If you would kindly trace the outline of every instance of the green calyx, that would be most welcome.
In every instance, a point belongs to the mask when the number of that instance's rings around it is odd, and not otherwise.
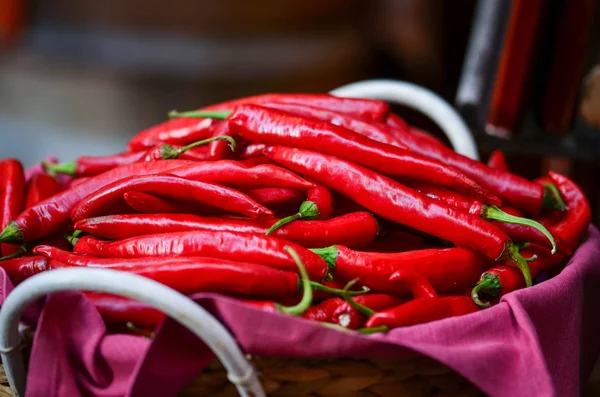
[[[65,236],[66,240],[74,247],[79,239],[79,237],[75,236],[75,234],[69,236]]]
[[[530,269],[528,264],[526,260],[521,256],[519,252],[518,247],[511,242],[506,245],[502,258],[515,265],[520,269],[523,275],[525,281],[526,287],[532,287],[532,278]]]
[[[547,228],[538,222],[531,219],[511,215],[494,206],[483,205],[481,216],[483,219],[490,220],[494,220],[505,223],[515,224],[529,226],[534,228],[541,232],[552,244],[552,253],[556,253],[556,243],[554,238]]]
[[[483,273],[479,282],[473,289],[471,293],[471,297],[475,304],[481,308],[486,308],[490,306],[490,302],[481,302],[479,294],[482,293],[489,297],[493,299],[497,298],[502,293],[503,286],[498,275],[491,273]]]
[[[6,227],[0,234],[0,242],[9,243],[20,243],[24,241],[23,231],[14,221],[10,221]]]
[[[278,229],[296,220],[303,219],[317,219],[320,215],[317,204],[311,201],[304,201],[299,208],[299,212],[295,214],[281,219],[272,225],[265,235],[270,235]]]
[[[61,163],[57,163],[55,164],[42,161],[41,164],[43,168],[49,175],[54,176],[58,174],[64,174],[72,176],[75,176],[76,170],[77,165],[75,161],[71,162]]]
[[[179,112],[175,110],[169,111],[169,118],[173,119],[174,118],[209,118],[213,119],[224,120],[230,115],[234,112],[230,110],[218,111],[189,111]]]
[[[563,211],[567,208],[563,200],[559,191],[555,185],[551,183],[544,183],[544,193],[542,207],[544,209]]]
[[[287,245],[284,249],[294,260],[298,268],[301,278],[303,289],[303,295],[301,301],[297,304],[293,306],[284,306],[276,304],[278,311],[292,315],[301,315],[311,306],[313,298],[313,290],[309,276],[304,265],[296,251]]]
[[[333,245],[328,247],[322,248],[314,248],[310,250],[323,258],[326,262],[329,268],[330,274],[334,270],[338,253],[337,245]]]
[[[216,141],[224,140],[228,141],[230,149],[234,152],[236,148],[236,142],[232,137],[224,135],[210,138],[195,142],[186,146],[179,148],[175,148],[171,145],[167,144],[162,145],[161,150],[161,158],[166,160],[167,159],[175,159],[183,153],[189,150],[202,145]]]
[[[25,254],[31,249],[31,245],[29,244],[24,244],[20,246],[18,250],[17,250],[11,254],[0,257],[0,261],[2,261],[15,258]]]

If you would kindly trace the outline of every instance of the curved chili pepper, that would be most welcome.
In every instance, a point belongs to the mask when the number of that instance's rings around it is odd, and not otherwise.
[[[314,321],[323,322],[331,322],[333,318],[333,313],[341,306],[346,303],[343,299],[338,297],[334,297],[325,300],[311,307],[303,314],[303,318]]]
[[[585,195],[577,185],[567,177],[553,172],[549,172],[550,177],[566,201],[567,209],[565,216],[557,223],[549,227],[551,232],[559,238],[563,245],[563,249],[570,252],[578,245],[585,234],[591,219],[591,212],[590,207]]]
[[[295,271],[296,267],[295,263],[284,251],[284,246],[289,246],[298,252],[312,279],[321,280],[326,276],[328,269],[326,262],[316,254],[296,244],[275,237],[227,231],[192,231],[188,232],[176,232],[141,236],[119,241],[109,242],[101,241],[88,236],[76,239],[74,248],[75,252],[91,254],[102,257],[118,257],[127,258],[143,256],[211,256],[217,258],[234,260],[242,258],[246,261],[270,266],[284,270]]]
[[[459,296],[452,296],[450,297],[443,297],[416,299],[405,303],[393,308],[385,310],[375,314],[367,320],[366,327],[371,328],[385,326],[389,328],[395,328],[399,327],[419,324],[451,317],[460,316],[478,311],[479,309],[469,297]]]
[[[190,231],[196,230],[215,231],[229,231],[259,234],[265,234],[271,223],[244,219],[231,219],[208,217],[202,217],[191,215],[158,213],[154,214],[141,214],[111,215],[77,221],[74,228],[98,237],[117,240],[149,234]],[[366,212],[357,212],[323,221],[301,221],[290,224],[277,230],[273,236],[287,240],[308,248],[318,248],[335,244],[356,248],[367,245],[377,236],[378,226],[376,219],[370,214]]]
[[[252,197],[256,202],[270,208],[287,205],[296,204],[306,198],[306,191],[286,188],[263,188],[259,189],[250,190],[247,192],[248,196]]]
[[[64,174],[73,176],[77,178],[86,177],[93,177],[120,166],[137,162],[143,159],[147,151],[138,151],[136,152],[128,152],[105,156],[83,156],[72,162],[52,164],[54,163],[41,162],[44,168],[49,174]]]
[[[272,217],[273,213],[253,200],[248,196],[238,191],[218,185],[197,181],[192,181],[182,178],[169,175],[142,175],[128,177],[109,184],[84,198],[73,209],[71,214],[72,222],[102,214],[104,210],[116,202],[123,200],[123,194],[129,191],[137,191],[152,194],[159,194],[166,197],[202,204],[206,204],[225,211],[244,215],[253,218]]]
[[[204,145],[213,143],[216,141],[222,141],[226,150],[228,145],[231,151],[235,151],[236,143],[232,137],[223,134],[198,141],[185,146],[175,147],[169,144],[163,144],[157,145],[147,151],[141,161],[155,161],[179,158],[186,159],[182,155],[186,153],[190,150]]]
[[[480,307],[485,308],[491,304],[482,302],[480,295],[488,297],[491,299],[496,299],[508,293],[523,287],[524,283],[522,275],[512,266],[502,264],[493,267],[484,272],[476,286],[472,289],[471,296],[474,302]],[[554,255],[541,247],[532,245],[525,248],[522,252],[524,257],[534,259],[529,261],[532,277],[535,277],[547,270],[554,265],[562,262],[568,255],[562,251]]]
[[[506,232],[511,239],[516,237],[509,232],[513,230],[510,226],[506,227],[504,225],[518,225],[529,231],[526,235],[536,239],[535,241],[529,240],[516,240],[519,241],[536,242],[540,240],[537,234],[532,232],[534,230],[540,234],[544,240],[542,244],[547,245],[549,241],[554,252],[556,249],[556,243],[554,238],[544,225],[534,220],[523,217],[520,211],[507,207],[509,212],[503,210],[495,206],[486,205],[476,200],[445,189],[423,184],[410,184],[416,190],[435,200],[444,202],[450,206],[461,210],[489,221],[498,221],[494,224]],[[523,234],[519,234],[518,237],[523,237]]]
[[[25,207],[25,177],[22,165],[17,159],[6,159],[0,162],[0,228],[4,229]],[[10,244],[1,244],[1,255],[8,255],[18,250],[18,246]]]
[[[467,192],[488,203],[499,204],[499,199],[460,172],[436,161],[432,161],[411,151],[374,141],[352,131],[326,122],[295,116],[282,112],[257,106],[248,105],[237,107],[228,121],[231,125],[231,131],[254,142],[290,146],[317,151],[349,160],[387,174],[427,181]]]
[[[227,158],[229,153],[228,152],[227,144],[219,139],[230,134],[229,127],[228,123],[224,122],[216,128],[213,133],[212,138],[216,141],[209,143],[209,152],[210,160],[221,160]]]
[[[62,191],[63,189],[59,181],[55,178],[47,174],[40,173],[33,176],[26,182],[26,191],[25,208],[29,208],[38,203]]]
[[[527,225],[506,223],[500,222],[494,222],[498,227],[506,232],[510,236],[513,241],[522,242],[527,242],[540,245],[545,247],[552,248],[551,242],[549,240],[541,231],[536,228]],[[519,217],[523,216],[521,212],[511,207],[502,207],[502,210],[507,213]],[[547,218],[533,219],[537,222],[542,225],[549,231],[550,225]],[[562,244],[559,238],[553,234],[553,237],[556,242],[556,245],[560,247]],[[556,212],[560,214],[562,212]]]
[[[30,242],[55,233],[68,221],[72,209],[85,197],[112,182],[133,175],[142,175],[166,172],[191,162],[182,160],[172,160],[167,162],[147,162],[130,164],[119,167],[92,178],[78,185],[63,191],[25,210],[9,224],[0,234],[0,242]]]
[[[172,200],[155,196],[145,193],[134,191],[130,191],[123,194],[123,198],[128,206],[137,211],[146,214],[206,214],[210,213],[210,207],[206,206],[200,206],[193,204],[180,201]]]
[[[489,158],[487,163],[488,167],[502,171],[506,171],[506,172],[510,171],[503,151],[499,149],[493,151]]]
[[[8,259],[0,261],[0,266],[7,274],[11,281],[15,285],[31,276],[46,270],[48,269],[48,263],[45,257],[37,255],[38,256],[27,256]]]
[[[469,249],[465,248],[432,249],[395,253],[376,253],[355,251],[343,246],[338,245],[320,249],[311,250],[323,257],[333,269],[334,279],[348,280],[359,278],[360,284],[366,286],[373,292],[395,294],[400,294],[406,291],[404,287],[390,282],[390,277],[399,270],[406,269],[418,272],[432,284],[436,291],[443,292],[470,286],[477,282],[482,272],[491,267],[493,262],[481,255]]]
[[[434,288],[428,280],[421,274],[411,269],[404,268],[397,271],[392,274],[389,279],[390,283],[401,283],[409,290],[415,299],[424,298],[433,298],[438,296]]]
[[[84,294],[95,306],[104,320],[109,323],[123,323],[132,322],[140,326],[155,328],[163,321],[166,316],[160,311],[142,303],[131,299],[115,295],[100,293],[93,293],[85,292]]]
[[[210,138],[215,128],[223,122],[217,120],[208,118],[201,120],[186,118],[174,119],[166,121],[142,131],[134,136],[129,142],[128,146],[128,150],[132,152],[146,150],[156,145],[166,143],[174,145],[184,145],[204,139]]]
[[[542,208],[553,209],[562,209],[550,192],[540,185],[508,172],[493,169],[477,161],[457,153],[443,145],[435,144],[421,136],[397,129],[396,137],[410,149],[424,156],[441,162],[460,171],[485,188],[489,189],[493,193],[499,196],[503,203],[513,206],[527,213],[538,214]]]
[[[528,276],[527,264],[518,253],[518,249],[504,232],[480,218],[453,209],[442,203],[432,200],[421,194],[375,172],[341,159],[309,151],[280,147],[270,147],[265,150],[265,154],[276,162],[286,167],[335,190],[362,205],[369,210],[385,218],[454,243],[459,246],[466,246],[494,260],[507,259],[514,263],[522,270],[530,286],[532,281]]]

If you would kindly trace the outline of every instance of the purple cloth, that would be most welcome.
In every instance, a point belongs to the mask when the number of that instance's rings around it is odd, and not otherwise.
[[[251,354],[297,357],[326,356],[403,358],[421,354],[435,359],[454,369],[490,396],[579,396],[581,382],[587,379],[599,354],[600,318],[596,310],[600,295],[600,234],[596,228],[590,226],[590,237],[578,250],[561,274],[536,286],[508,294],[494,307],[471,315],[393,330],[386,334],[367,336],[336,331],[304,320],[276,313],[267,313],[216,294],[198,294],[194,298],[229,328],[245,351]],[[27,396],[173,396],[202,370],[213,357],[204,344],[172,320],[167,320],[152,340],[124,335],[107,335],[104,324],[92,304],[79,293],[71,292],[49,296],[39,322],[30,362]],[[10,287],[3,272],[0,272],[2,292],[6,293]]]

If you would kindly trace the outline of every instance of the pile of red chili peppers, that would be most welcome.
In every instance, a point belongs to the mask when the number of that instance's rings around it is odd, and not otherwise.
[[[532,182],[511,173],[500,151],[486,165],[457,154],[428,133],[409,126],[382,101],[344,98],[321,94],[268,94],[230,101],[189,112],[171,112],[169,120],[134,135],[125,152],[101,157],[80,157],[71,163],[43,164],[45,170],[26,181],[22,165],[12,158],[0,162],[1,266],[15,284],[37,273],[63,267],[99,267],[140,274],[184,293],[213,292],[228,294],[255,308],[299,316],[337,328],[371,333],[475,312],[497,302],[502,295],[530,285],[538,274],[556,274],[586,235],[591,211],[582,190],[567,177],[554,173]],[[108,324],[132,323],[146,329],[156,327],[163,314],[139,303],[111,295],[86,293]],[[70,175],[69,183],[60,183],[56,174]]]

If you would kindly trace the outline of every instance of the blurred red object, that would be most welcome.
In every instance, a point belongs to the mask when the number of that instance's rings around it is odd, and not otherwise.
[[[0,45],[9,45],[15,42],[23,28],[25,17],[25,0],[2,0],[0,3]]]

